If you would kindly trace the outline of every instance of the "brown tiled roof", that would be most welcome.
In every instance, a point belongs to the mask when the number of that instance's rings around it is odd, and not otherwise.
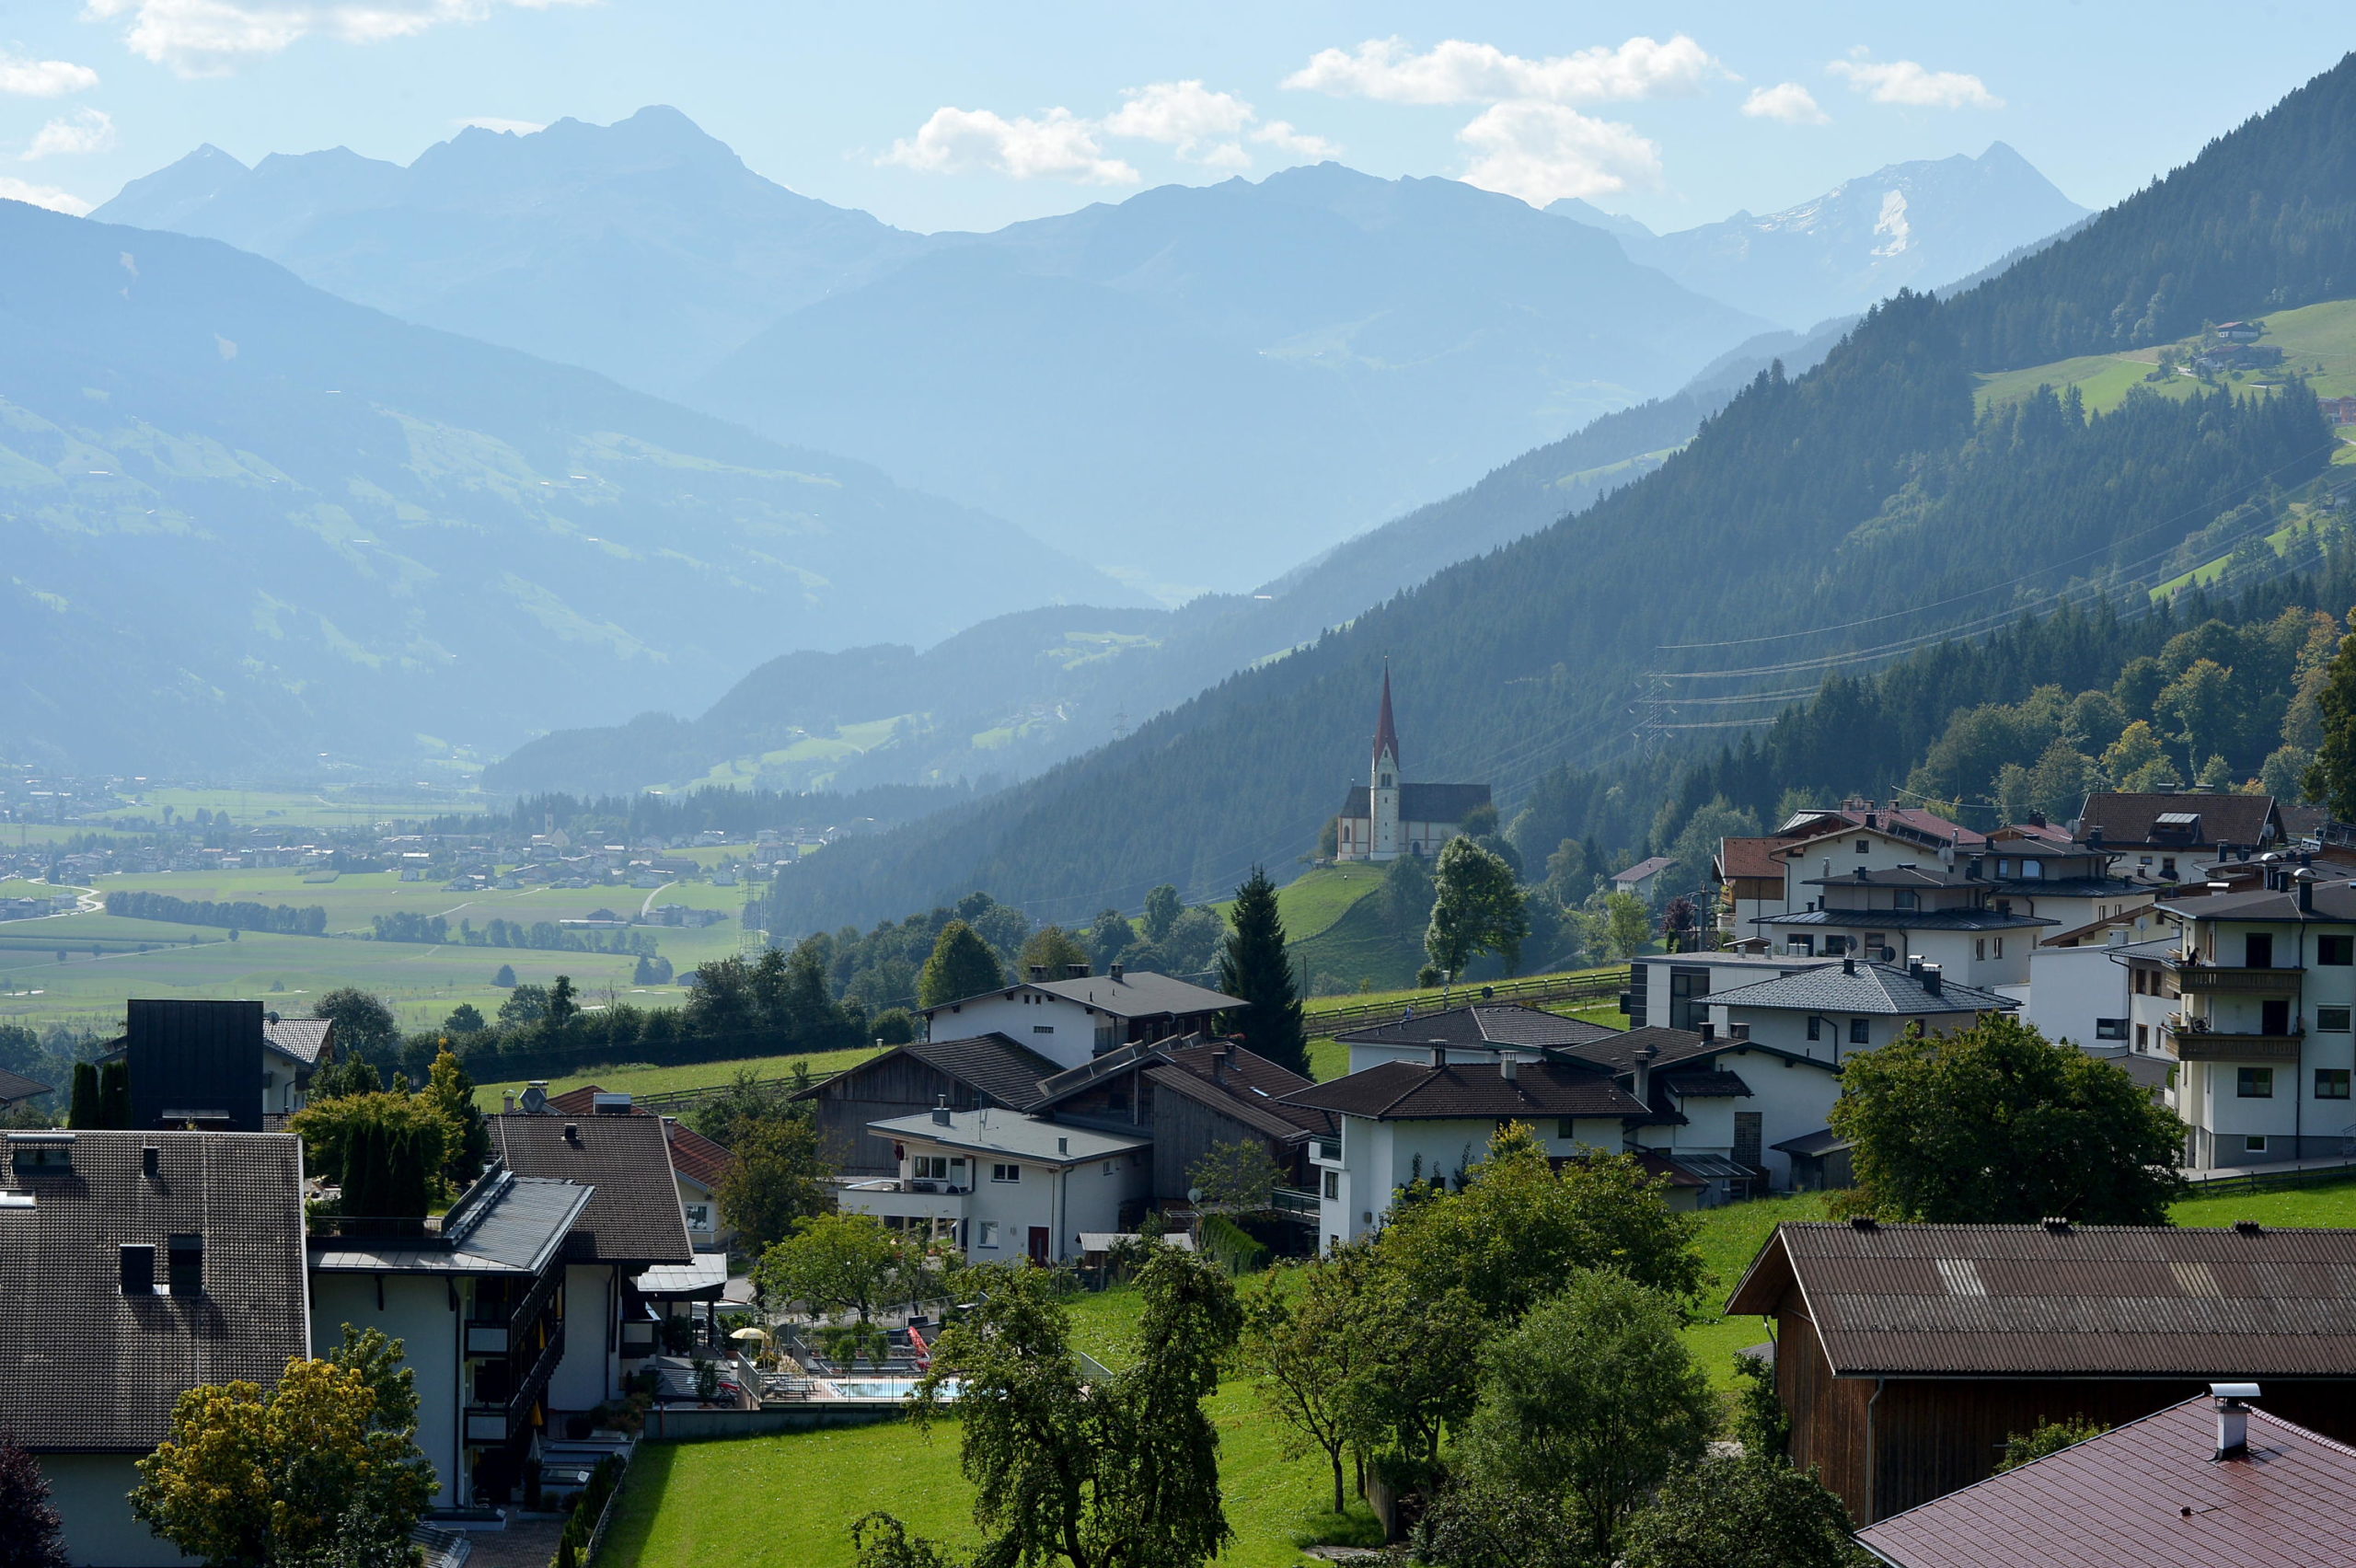
[[[693,1255],[673,1176],[663,1121],[653,1116],[531,1114],[515,1113],[489,1117],[500,1154],[517,1175],[556,1178],[595,1186],[595,1193],[574,1228],[567,1257],[638,1265],[689,1262]]]
[[[2248,1457],[2216,1460],[2216,1419],[2211,1399],[2189,1400],[1870,1526],[1857,1538],[1895,1568],[1988,1568],[1990,1564],[2069,1565],[2073,1568],[2304,1568],[2356,1562],[2356,1517],[2347,1501],[2356,1490],[2356,1450],[2265,1412],[2261,1398],[2247,1418]]]
[[[664,1118],[671,1160],[675,1170],[709,1189],[716,1190],[734,1159],[725,1147],[678,1122]]]
[[[794,1094],[795,1100],[851,1093],[860,1077],[902,1055],[916,1059],[972,1090],[990,1103],[1020,1111],[1033,1110],[1041,1098],[1040,1082],[1061,1070],[1055,1062],[1004,1035],[994,1033],[947,1040],[911,1043],[874,1056]]]
[[[2356,1229],[2229,1228],[1784,1223],[1755,1260],[1727,1307],[1730,1315],[1772,1314],[1796,1279],[1831,1365],[1839,1376],[2165,1377],[2227,1380],[2263,1377],[2356,1378]]]
[[[1657,1051],[1650,1063],[1657,1072],[1692,1058],[1710,1058],[1731,1048],[1732,1043],[1723,1040],[1706,1041],[1696,1032],[1653,1026],[1615,1032],[1572,1048],[1569,1055],[1622,1074],[1633,1072],[1647,1045]]]
[[[2084,804],[2079,830],[2081,838],[2099,827],[2107,850],[2143,847],[2180,849],[2224,843],[2256,846],[2269,825],[2279,825],[2273,797],[2264,795],[2098,792],[2088,795]],[[2155,840],[2153,832],[2156,817],[2168,813],[2187,813],[2200,819],[2191,836]]]
[[[332,1043],[334,1021],[330,1019],[306,1018],[283,1018],[273,1022],[265,1018],[264,1038],[271,1046],[307,1063],[317,1064],[323,1050]]]
[[[1342,1043],[1422,1045],[1440,1041],[1454,1046],[1496,1043],[1536,1047],[1577,1046],[1617,1036],[1620,1032],[1600,1024],[1563,1016],[1517,1003],[1477,1003],[1436,1012],[1420,1014],[1338,1034]]]
[[[0,1104],[11,1103],[52,1091],[53,1087],[0,1067]]]
[[[1663,1081],[1679,1096],[1685,1098],[1751,1097],[1752,1092],[1747,1082],[1735,1071],[1725,1069],[1706,1069],[1671,1073]]]
[[[1717,861],[1721,877],[1783,880],[1786,865],[1773,852],[1786,841],[1773,837],[1722,837]]]
[[[1162,1052],[1165,1066],[1146,1069],[1152,1081],[1205,1103],[1226,1107],[1240,1119],[1274,1136],[1288,1137],[1332,1132],[1334,1124],[1331,1112],[1288,1102],[1285,1097],[1312,1087],[1314,1081],[1241,1046],[1202,1042]],[[1223,1048],[1227,1053],[1224,1069],[1214,1077],[1213,1055]]]
[[[1552,1059],[1519,1063],[1515,1079],[1507,1081],[1496,1066],[1453,1063],[1438,1067],[1411,1061],[1390,1061],[1288,1096],[1295,1104],[1381,1120],[1586,1116],[1646,1116],[1646,1107],[1616,1087],[1609,1071],[1584,1063]]]
[[[74,1133],[70,1171],[19,1171],[0,1156],[0,1192],[32,1197],[31,1205],[0,1209],[0,1427],[11,1427],[33,1449],[148,1451],[164,1438],[174,1401],[190,1387],[241,1379],[275,1384],[288,1359],[309,1355],[300,1141],[283,1134],[83,1131]],[[194,1297],[122,1295],[120,1248],[153,1246],[155,1286],[167,1285],[170,1236],[203,1236],[202,1290]],[[159,1175],[144,1174],[142,1147],[158,1146]]]

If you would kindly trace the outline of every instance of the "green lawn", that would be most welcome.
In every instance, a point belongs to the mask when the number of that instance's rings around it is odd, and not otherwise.
[[[436,816],[479,814],[490,809],[483,796],[470,790],[331,787],[315,791],[163,787],[143,791],[124,790],[136,803],[112,812],[109,816],[159,820],[163,807],[171,805],[178,818],[191,819],[199,808],[229,814],[234,824],[242,826],[276,823],[322,826],[369,826],[397,821],[420,821]]]
[[[2188,1226],[2226,1226],[2247,1218],[2269,1226],[2335,1228],[2356,1227],[2356,1180],[2253,1192],[2246,1191],[2188,1198],[2172,1207],[2171,1216],[2177,1224]]]
[[[631,1066],[590,1068],[549,1082],[552,1094],[591,1083],[606,1091],[647,1095],[727,1085],[740,1072],[748,1071],[760,1079],[790,1078],[797,1063],[805,1066],[814,1076],[840,1071],[877,1054],[872,1046],[795,1055],[780,1055],[670,1066]],[[524,1080],[478,1085],[475,1102],[487,1111],[499,1108],[504,1091],[522,1092]]]
[[[1385,868],[1363,863],[1312,867],[1277,891],[1279,908],[1288,942],[1301,942],[1326,930],[1360,899],[1375,890],[1383,881]],[[1233,902],[1228,899],[1210,906],[1224,917]]]

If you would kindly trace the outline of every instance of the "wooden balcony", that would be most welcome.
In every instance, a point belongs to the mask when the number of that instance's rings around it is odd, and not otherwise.
[[[2262,968],[2186,964],[2170,966],[2182,994],[2221,993],[2295,996],[2301,993],[2304,970],[2294,966]]]
[[[2172,1024],[2162,1032],[2171,1055],[2180,1061],[2200,1062],[2270,1063],[2295,1061],[2299,1056],[2304,1031],[2295,1030],[2286,1034],[2234,1033],[2188,1029]]]

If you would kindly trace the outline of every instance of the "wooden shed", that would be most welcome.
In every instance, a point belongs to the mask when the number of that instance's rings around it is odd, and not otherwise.
[[[1727,1303],[1728,1315],[1765,1315],[1774,1323],[1776,1386],[1792,1420],[1791,1458],[1818,1471],[1861,1526],[1913,1507],[1991,1475],[2007,1435],[2079,1414],[2114,1426],[2196,1396],[2211,1382],[2262,1381],[2270,1412],[2346,1443],[2356,1431],[2356,1230],[2076,1227],[2059,1220],[2033,1226],[1884,1225],[1863,1221],[1781,1225]]]

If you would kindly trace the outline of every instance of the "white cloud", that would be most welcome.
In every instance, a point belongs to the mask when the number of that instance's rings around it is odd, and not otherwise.
[[[1880,63],[1859,59],[1831,61],[1826,67],[1829,74],[1847,79],[1854,90],[1864,93],[1874,102],[1917,107],[1999,109],[2004,101],[1992,94],[1979,76],[1963,73],[1931,71],[1912,60]]]
[[[1275,147],[1280,152],[1311,163],[1337,157],[1343,150],[1339,144],[1322,137],[1299,132],[1288,121],[1272,121],[1259,125],[1250,133],[1250,140]]]
[[[115,144],[115,129],[110,115],[97,109],[82,108],[70,116],[52,118],[42,126],[21,156],[24,162],[56,155],[87,154],[110,150]]]
[[[1534,60],[1507,53],[1492,45],[1450,39],[1420,54],[1398,38],[1366,40],[1353,53],[1334,47],[1321,52],[1282,84],[1287,87],[1403,103],[1428,105],[1493,103],[1521,99],[1565,103],[1633,99],[1694,91],[1723,68],[1691,38],[1681,33],[1664,42],[1644,36],[1632,37],[1618,47],[1598,46],[1568,54]]]
[[[595,0],[85,0],[84,17],[97,21],[125,20],[124,41],[133,52],[186,76],[225,75],[244,58],[278,53],[312,34],[324,34],[347,42],[366,44],[410,37],[444,23],[481,21],[501,5],[540,11],[562,4],[592,4]]]
[[[546,129],[546,123],[487,116],[466,119],[456,122],[460,128],[477,128],[497,133],[519,135],[534,134]]]
[[[92,203],[57,188],[42,186],[0,175],[0,199],[24,202],[75,216],[87,215],[92,209]]]
[[[1559,104],[1522,100],[1494,105],[1458,133],[1458,139],[1475,156],[1461,178],[1470,184],[1516,196],[1537,207],[1569,195],[1586,198],[1620,192],[1633,183],[1653,183],[1660,177],[1658,147],[1626,124],[1598,120]]]
[[[0,52],[0,93],[17,96],[45,98],[60,97],[95,87],[100,79],[94,69],[64,61],[40,61],[17,58]]]
[[[1010,121],[991,111],[944,107],[936,110],[914,137],[900,139],[877,161],[936,174],[987,170],[1016,179],[1062,179],[1088,184],[1131,184],[1142,179],[1137,169],[1124,160],[1105,156],[1098,141],[1099,122],[1078,118],[1063,108],[1051,109],[1039,118],[1021,117]]]
[[[1785,82],[1772,86],[1754,89],[1740,107],[1745,116],[1775,120],[1796,124],[1825,124],[1831,120],[1806,87],[1798,83]]]
[[[1143,140],[1172,146],[1179,157],[1208,162],[1239,160],[1248,166],[1249,156],[1231,139],[1257,118],[1251,105],[1231,94],[1209,90],[1199,78],[1125,89],[1123,106],[1102,122],[1104,133],[1117,138]],[[1227,138],[1206,154],[1204,142]]]

